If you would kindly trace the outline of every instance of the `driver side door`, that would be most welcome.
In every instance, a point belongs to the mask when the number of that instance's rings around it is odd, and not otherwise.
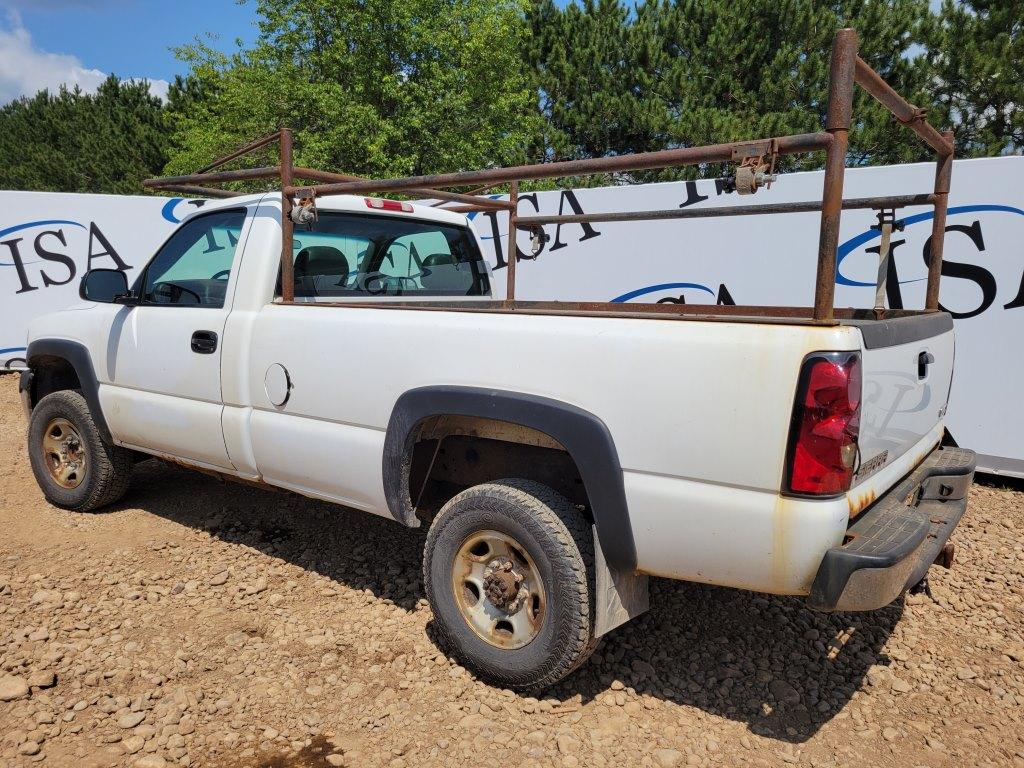
[[[105,415],[119,442],[217,468],[233,469],[223,438],[221,419],[223,409],[220,378],[222,340],[241,249],[240,244],[246,221],[246,209],[220,210],[189,219],[163,244],[134,287],[142,303],[124,310],[112,329],[108,359],[109,385],[101,395]]]

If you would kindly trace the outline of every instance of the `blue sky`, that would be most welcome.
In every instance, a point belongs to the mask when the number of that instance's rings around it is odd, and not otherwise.
[[[162,95],[175,74],[184,74],[186,67],[176,60],[170,48],[189,42],[197,35],[216,34],[215,46],[223,50],[233,49],[236,38],[251,42],[256,35],[254,3],[237,4],[234,0],[175,0],[168,2],[145,0],[0,0],[0,104],[22,95],[30,95],[44,87],[55,88],[62,83],[92,89],[110,72],[124,78],[145,78],[151,81],[153,91]]]
[[[187,68],[175,58],[170,48],[190,42],[197,36],[215,35],[214,45],[221,50],[233,50],[236,38],[250,44],[256,37],[254,1],[239,4],[233,0],[0,0],[0,105],[23,95],[31,95],[45,87],[55,90],[61,83],[91,91],[111,72],[123,78],[148,78],[152,91],[162,97],[175,74],[184,74]],[[940,5],[939,0],[930,0],[934,10]],[[570,0],[558,0],[561,6]]]

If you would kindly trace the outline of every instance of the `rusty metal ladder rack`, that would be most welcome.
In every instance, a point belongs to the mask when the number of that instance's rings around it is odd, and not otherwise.
[[[281,301],[294,303],[293,242],[294,234],[293,207],[314,204],[319,195],[396,193],[431,197],[451,211],[509,212],[505,301],[457,302],[404,302],[365,304],[349,301],[342,306],[387,306],[407,309],[570,314],[647,314],[668,317],[686,315],[718,320],[745,315],[834,326],[837,316],[852,316],[851,311],[834,309],[835,279],[840,220],[842,209],[894,209],[915,205],[933,205],[931,248],[924,312],[937,312],[948,197],[954,152],[952,131],[940,132],[927,121],[924,110],[909,103],[859,56],[856,31],[844,28],[836,33],[832,47],[825,131],[772,138],[607,157],[379,180],[294,166],[292,133],[287,127],[256,140],[189,175],[149,179],[142,183],[149,188],[213,197],[232,197],[241,193],[202,185],[246,180],[279,179],[282,198]],[[535,231],[545,224],[642,221],[805,212],[821,212],[814,307],[619,304],[595,302],[520,302],[515,299],[516,267],[516,235],[519,230]],[[772,170],[777,156],[825,151],[826,155],[822,201],[606,213],[520,216],[517,212],[519,182],[714,163],[739,163],[748,191],[757,191],[750,169]],[[862,87],[937,153],[934,186],[931,193],[843,200],[844,175],[855,85]],[[279,164],[249,169],[215,170],[273,142],[279,144]],[[497,185],[509,185],[509,200],[486,198],[485,193]],[[877,310],[875,317],[909,314],[904,310]],[[450,187],[475,187],[470,192],[451,192]]]

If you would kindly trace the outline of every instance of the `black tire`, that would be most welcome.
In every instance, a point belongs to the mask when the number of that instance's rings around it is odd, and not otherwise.
[[[593,630],[593,545],[590,525],[585,516],[557,492],[539,483],[520,479],[505,479],[469,488],[451,499],[436,516],[427,535],[424,557],[424,585],[436,622],[437,638],[443,649],[488,683],[518,691],[538,691],[557,683],[586,661],[596,646]],[[474,534],[484,531],[496,531],[517,540],[534,562],[544,588],[546,605],[537,635],[521,648],[501,648],[482,639],[470,626],[459,607],[454,593],[453,570],[460,547]]]
[[[62,390],[44,396],[33,409],[29,420],[28,439],[28,452],[33,473],[48,502],[56,506],[74,511],[89,512],[115,502],[124,496],[129,487],[132,462],[132,451],[107,443],[103,440],[90,413],[86,400],[78,390]],[[78,433],[85,458],[84,478],[73,488],[64,487],[51,475],[43,447],[44,432],[54,419],[67,419]]]

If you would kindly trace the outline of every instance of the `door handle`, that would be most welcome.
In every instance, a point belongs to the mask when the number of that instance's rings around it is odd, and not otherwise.
[[[216,350],[218,337],[216,332],[204,330],[197,330],[192,334],[191,341],[191,350],[196,353],[201,354],[213,354]]]
[[[933,355],[926,351],[921,351],[918,356],[918,378],[922,379],[926,378],[929,364],[934,363],[935,359]]]

